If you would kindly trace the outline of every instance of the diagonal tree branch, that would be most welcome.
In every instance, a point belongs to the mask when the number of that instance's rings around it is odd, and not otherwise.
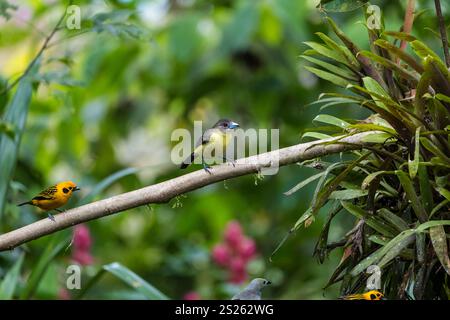
[[[278,159],[278,166],[283,166],[318,157],[350,150],[359,149],[369,144],[363,139],[369,135],[381,132],[374,131],[355,134],[351,136],[337,137],[300,144],[242,159],[238,159],[235,163],[235,167],[227,164],[218,165],[211,168],[212,174],[208,174],[203,169],[169,180],[153,185],[98,201],[69,210],[55,216],[55,221],[46,218],[7,233],[0,235],[0,251],[12,249],[22,244],[80,223],[103,217],[143,205],[165,203],[177,196],[223,180],[259,172]]]

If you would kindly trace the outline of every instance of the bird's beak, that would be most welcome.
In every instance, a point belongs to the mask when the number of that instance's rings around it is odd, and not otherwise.
[[[230,122],[229,127],[231,129],[233,129],[239,127],[239,124],[234,122]]]
[[[78,187],[76,187],[72,190],[75,191],[77,191],[82,190]]]
[[[272,283],[272,282],[268,280],[267,283],[267,285],[271,285]]]

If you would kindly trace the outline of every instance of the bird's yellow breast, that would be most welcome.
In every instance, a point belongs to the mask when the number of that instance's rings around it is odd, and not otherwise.
[[[231,133],[227,133],[215,132],[211,134],[209,143],[213,143],[216,146],[225,148],[228,144],[231,139]]]
[[[44,210],[53,210],[62,206],[66,204],[69,199],[69,197],[61,196],[56,196],[55,198],[51,199],[40,200],[34,199],[30,202],[34,205]]]

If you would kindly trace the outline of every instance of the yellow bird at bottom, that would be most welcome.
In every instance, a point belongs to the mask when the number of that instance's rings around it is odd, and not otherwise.
[[[70,181],[66,181],[57,184],[44,190],[34,197],[29,201],[17,205],[20,206],[27,205],[32,205],[46,211],[57,210],[55,211],[62,212],[58,208],[66,204],[72,195],[73,192],[80,190],[74,182]],[[48,216],[51,220],[55,221],[53,216],[48,212]]]
[[[345,300],[384,300],[384,294],[377,290],[372,290],[361,294],[354,294],[341,297],[340,299]]]

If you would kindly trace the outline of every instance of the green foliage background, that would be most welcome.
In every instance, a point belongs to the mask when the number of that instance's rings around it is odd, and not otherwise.
[[[301,142],[301,134],[315,125],[312,120],[319,111],[316,107],[306,105],[316,100],[320,93],[336,90],[329,83],[317,79],[303,68],[308,63],[298,57],[307,48],[302,42],[315,38],[314,32],[330,33],[313,1],[272,0],[256,1],[148,1],[74,1],[81,8],[82,30],[60,30],[52,45],[41,58],[38,74],[32,77],[37,91],[33,93],[15,169],[0,222],[0,232],[4,233],[39,219],[34,208],[19,208],[15,205],[57,181],[72,179],[83,189],[67,207],[79,205],[87,195],[92,201],[145,186],[183,174],[170,160],[171,132],[178,127],[192,129],[193,120],[203,120],[212,125],[219,117],[230,117],[246,128],[280,128],[280,148]],[[83,269],[83,283],[87,283],[105,265],[118,261],[171,298],[180,298],[188,291],[195,290],[204,298],[228,298],[238,289],[226,284],[226,274],[210,260],[211,248],[220,241],[226,222],[235,219],[241,223],[246,234],[256,240],[259,256],[248,268],[251,277],[265,276],[275,284],[265,292],[265,297],[279,299],[335,299],[338,295],[338,285],[322,291],[338,262],[343,251],[335,251],[320,267],[311,254],[324,221],[324,214],[319,214],[315,223],[292,236],[269,262],[270,255],[310,202],[314,186],[310,185],[289,197],[282,194],[300,181],[316,173],[313,169],[292,166],[281,169],[278,175],[260,180],[251,175],[206,187],[174,200],[169,204],[138,208],[88,223],[93,239],[94,265]],[[66,7],[58,1],[20,1],[17,12],[9,10],[11,18],[0,17],[0,76],[5,81],[15,79],[31,60],[44,39]],[[49,261],[35,289],[28,297],[54,299],[65,284],[65,269],[70,263],[70,248],[66,250],[67,231],[34,241],[11,252],[0,253],[0,279],[24,256],[15,297],[28,290],[32,273],[38,266],[44,251],[58,243],[64,243]],[[146,298],[145,294],[130,287],[109,274],[100,278],[85,294],[85,298]],[[415,22],[413,32],[438,52],[440,43],[434,33],[436,22],[431,1],[418,1],[419,9],[428,9]],[[359,10],[333,15],[340,27],[362,48],[369,48],[365,27],[358,22],[364,17]],[[399,30],[403,20],[404,6],[390,1],[372,1],[381,7],[389,30]],[[363,119],[369,114],[355,107],[341,106],[328,109],[326,113],[346,118]],[[355,222],[350,216],[338,216],[331,230],[331,240],[338,240]],[[95,194],[90,194],[104,179],[127,168],[123,175]],[[0,111],[2,115],[14,92],[0,96]]]

